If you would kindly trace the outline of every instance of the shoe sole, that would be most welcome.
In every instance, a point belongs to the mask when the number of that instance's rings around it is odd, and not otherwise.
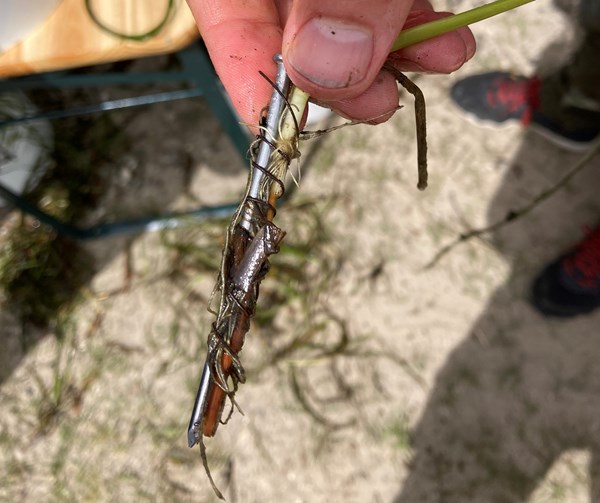
[[[590,150],[600,143],[600,137],[597,137],[593,140],[588,142],[577,142],[559,135],[537,124],[532,122],[528,127],[534,132],[543,137],[552,143],[568,151],[576,153],[583,153]]]
[[[528,129],[547,140],[551,143],[565,150],[575,153],[583,153],[590,150],[600,143],[600,136],[589,142],[577,142],[556,134],[544,127],[533,122],[525,126],[516,119],[507,119],[506,121],[500,122],[486,119],[482,119],[473,114],[467,112],[454,103],[455,108],[472,124],[476,126],[492,130],[505,130],[512,127],[518,127],[522,129]]]

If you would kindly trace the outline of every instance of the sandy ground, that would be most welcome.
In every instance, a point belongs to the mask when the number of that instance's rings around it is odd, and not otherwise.
[[[596,223],[599,213],[597,160],[550,200],[505,229],[457,247],[430,270],[424,267],[438,250],[466,229],[492,223],[550,186],[582,156],[565,152],[519,126],[495,130],[469,121],[447,98],[452,82],[472,73],[502,68],[525,74],[550,71],[567,57],[576,37],[568,15],[549,0],[541,1],[474,27],[480,49],[474,61],[452,76],[424,76],[417,79],[428,101],[430,188],[422,193],[416,189],[416,155],[410,99],[389,123],[378,127],[358,126],[336,131],[305,151],[301,185],[277,219],[297,248],[316,225],[323,240],[302,255],[300,287],[276,278],[285,264],[274,267],[262,293],[276,305],[269,322],[256,323],[242,354],[250,376],[236,396],[245,415],[236,414],[207,445],[215,479],[230,502],[353,502],[440,503],[579,502],[600,501],[600,389],[598,313],[567,321],[546,320],[527,305],[529,283],[542,266],[582,236],[582,227]],[[0,501],[215,501],[197,452],[186,447],[186,429],[204,356],[205,341],[211,317],[205,310],[215,272],[197,264],[217,260],[221,227],[209,223],[176,231],[106,239],[84,245],[94,255],[97,272],[85,286],[62,328],[62,337],[20,323],[9,305],[0,314],[1,360],[0,415]],[[126,217],[156,206],[173,209],[237,199],[245,183],[243,167],[204,105],[200,102],[147,108],[128,124],[126,134],[135,140],[129,153],[117,161],[118,173],[101,208],[87,219],[108,217],[115,206]],[[448,0],[440,7],[462,11],[476,2]],[[169,242],[196,246],[179,256]],[[181,169],[183,158],[192,160],[192,179]]]

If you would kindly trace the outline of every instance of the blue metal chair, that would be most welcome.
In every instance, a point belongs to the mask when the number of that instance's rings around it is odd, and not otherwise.
[[[116,85],[163,84],[178,83],[183,85],[182,89],[91,104],[67,109],[44,111],[0,121],[0,128],[41,120],[51,120],[148,105],[176,100],[203,97],[223,129],[228,135],[242,159],[247,163],[247,152],[250,136],[246,129],[241,125],[215,72],[203,44],[200,40],[175,54],[181,67],[174,70],[154,72],[95,73],[91,75],[79,72],[65,71],[39,74],[0,81],[0,92],[11,90],[28,90],[48,88],[79,88]],[[72,238],[80,240],[98,238],[116,234],[138,232],[177,226],[188,217],[199,219],[231,215],[237,204],[229,204],[198,208],[188,212],[176,213],[98,225],[86,228],[79,228],[61,221],[37,208],[24,197],[15,193],[0,183],[0,196],[23,212],[31,215],[43,223]]]

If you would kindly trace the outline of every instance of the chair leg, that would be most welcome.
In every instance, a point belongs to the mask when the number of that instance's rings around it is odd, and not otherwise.
[[[240,124],[240,120],[235,112],[225,91],[201,43],[196,43],[180,52],[178,55],[184,67],[184,71],[189,74],[196,84],[202,91],[205,98],[214,115],[218,118],[223,129],[228,135],[244,162],[248,163],[248,147],[251,137],[245,127]]]

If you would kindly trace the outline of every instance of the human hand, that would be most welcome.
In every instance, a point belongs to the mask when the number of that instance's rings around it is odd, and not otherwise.
[[[389,51],[400,30],[450,15],[446,13],[435,13],[427,0],[245,0],[187,0],[217,72],[242,120],[249,125],[257,124],[261,109],[268,103],[272,88],[259,74],[259,69],[272,77],[275,73],[274,54],[281,52],[291,81],[312,96],[312,100],[351,119],[366,120],[379,117],[372,122],[382,122],[392,115],[385,113],[395,108],[399,101],[397,84],[392,75],[380,69],[388,57],[398,70],[434,73],[449,73],[456,70],[475,54],[475,41],[469,29],[463,28],[390,54]]]

